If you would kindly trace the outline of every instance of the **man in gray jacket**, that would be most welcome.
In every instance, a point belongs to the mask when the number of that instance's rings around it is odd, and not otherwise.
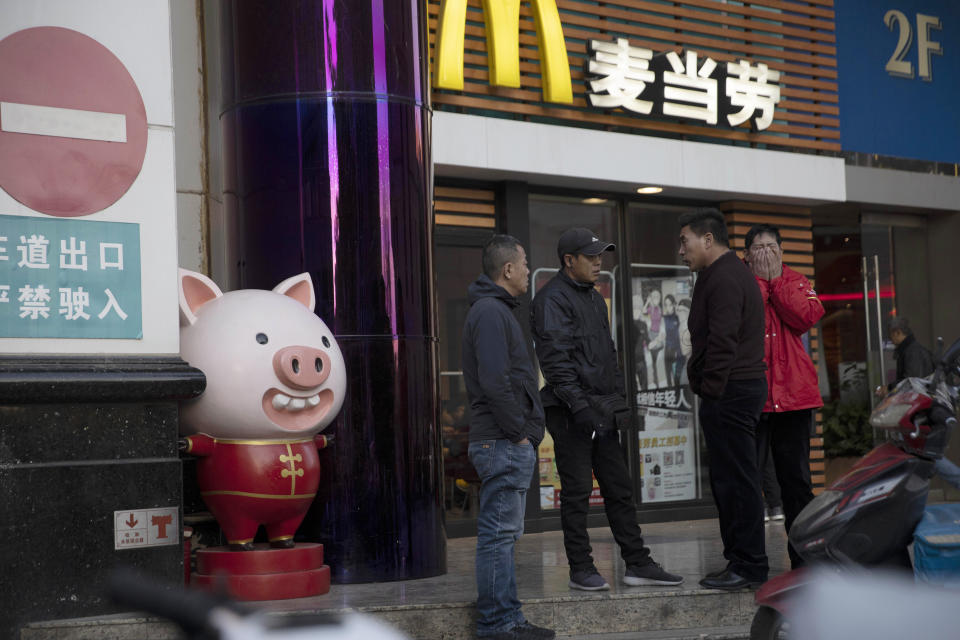
[[[478,589],[478,637],[500,640],[551,639],[556,634],[551,630],[535,626],[525,620],[517,594],[514,563],[514,546],[523,531],[526,493],[536,467],[538,446],[544,435],[544,414],[537,390],[537,381],[522,330],[513,312],[519,305],[517,297],[526,293],[529,285],[529,271],[523,246],[512,236],[494,235],[485,246],[482,255],[483,273],[469,288],[470,309],[464,325],[462,348],[462,369],[471,407],[469,457],[480,477],[476,570]]]

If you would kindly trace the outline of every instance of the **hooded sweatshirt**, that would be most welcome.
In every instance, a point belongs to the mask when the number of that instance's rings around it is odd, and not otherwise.
[[[462,343],[462,366],[465,384],[470,402],[470,440],[506,439],[516,443],[527,437],[536,447],[544,437],[544,414],[537,389],[537,381],[522,330],[514,314],[520,302],[485,275],[481,275],[468,289],[468,299],[471,305],[464,325]]]

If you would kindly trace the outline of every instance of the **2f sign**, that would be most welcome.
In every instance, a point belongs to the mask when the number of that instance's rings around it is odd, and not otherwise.
[[[904,13],[898,10],[893,9],[886,12],[884,22],[891,31],[898,30],[899,36],[895,50],[885,66],[887,73],[893,76],[913,79],[914,75],[913,63],[904,59],[911,45],[913,38],[913,34],[910,21]],[[942,30],[940,17],[927,15],[916,13],[917,51],[919,77],[926,81],[932,81],[931,55],[943,55],[943,51],[939,42],[931,40],[931,30]]]

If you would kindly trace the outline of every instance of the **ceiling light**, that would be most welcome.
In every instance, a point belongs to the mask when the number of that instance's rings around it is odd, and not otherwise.
[[[607,202],[607,200],[603,198],[593,197],[582,199],[582,203],[587,204],[602,204]]]
[[[658,194],[663,191],[663,187],[651,186],[645,186],[637,188],[637,193],[642,194]]]

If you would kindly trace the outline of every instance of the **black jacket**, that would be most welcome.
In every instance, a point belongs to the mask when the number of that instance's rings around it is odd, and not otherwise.
[[[722,396],[728,380],[764,378],[766,369],[764,357],[765,325],[764,303],[754,275],[733,251],[728,251],[699,273],[694,290],[688,322],[692,345],[692,350],[687,366],[691,389],[699,395],[715,399]]]
[[[562,406],[574,413],[590,405],[588,397],[614,394],[624,395],[624,379],[618,364],[616,351],[611,335],[606,301],[592,284],[578,283],[561,271],[534,296],[531,313],[531,326],[540,367],[546,382],[541,394],[544,406]]]
[[[519,302],[504,289],[482,274],[468,289],[468,298],[471,305],[464,326],[462,342],[462,366],[465,384],[471,407],[469,437],[471,441],[490,439],[507,439],[515,443],[527,437],[536,447],[544,437],[544,413],[537,391],[537,381],[521,327],[514,314]]]
[[[895,349],[894,354],[896,361],[896,383],[907,377],[925,377],[934,372],[935,367],[931,352],[916,340],[914,334],[909,334]]]

